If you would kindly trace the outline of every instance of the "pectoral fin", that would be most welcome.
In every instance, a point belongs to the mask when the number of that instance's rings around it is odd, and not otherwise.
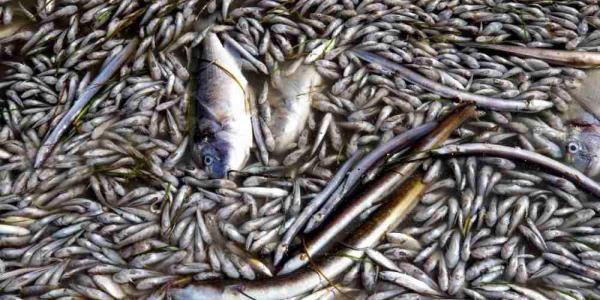
[[[197,101],[197,115],[198,119],[196,127],[196,136],[201,138],[213,135],[222,130],[223,127],[221,123],[217,121],[217,119],[213,112],[200,101]]]

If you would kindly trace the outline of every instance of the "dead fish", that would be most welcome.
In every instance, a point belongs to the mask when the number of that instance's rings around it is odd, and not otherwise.
[[[281,154],[291,149],[298,138],[306,123],[309,115],[311,98],[312,94],[319,91],[323,79],[314,66],[308,65],[301,65],[292,73],[287,76],[283,74],[273,81],[275,88],[271,90],[268,100],[273,109],[269,126],[276,142],[274,153]],[[293,67],[292,63],[289,67]]]
[[[596,52],[571,51],[567,50],[558,50],[527,47],[505,45],[501,45],[478,43],[462,43],[463,46],[485,49],[503,52],[519,56],[535,58],[553,63],[581,67],[593,67],[600,64],[600,55]]]
[[[576,101],[569,102],[569,107],[562,117],[566,120],[569,125],[567,138],[564,145],[566,150],[565,160],[570,164],[590,177],[595,177],[600,174],[600,134],[600,84],[600,69],[592,69],[586,71],[587,77],[583,79],[576,88],[569,90],[569,94]]]
[[[404,80],[415,84],[420,87],[430,91],[441,96],[450,98],[460,102],[470,102],[475,103],[478,107],[500,111],[505,111],[531,113],[535,113],[549,108],[553,106],[552,102],[539,99],[506,101],[505,99],[480,95],[467,92],[449,87],[423,76],[400,64],[396,63],[376,54],[361,50],[354,50],[352,51],[357,57],[370,63],[373,68],[388,72],[393,71]]]
[[[319,261],[317,267],[321,272],[314,272],[312,268],[304,268],[288,276],[279,276],[269,279],[237,281],[229,283],[219,282],[203,282],[191,284],[184,287],[169,290],[169,294],[172,299],[275,299],[285,299],[301,295],[312,290],[322,282],[322,276],[329,278],[335,278],[353,266],[354,260],[348,257],[353,257],[363,258],[365,248],[374,247],[386,232],[398,225],[403,218],[408,214],[427,186],[421,181],[423,175],[419,173],[411,177],[401,185],[385,204],[376,211],[372,220],[376,221],[362,223],[354,234],[346,240],[346,244],[350,246],[331,259]],[[439,293],[434,290],[431,294],[438,295]]]
[[[111,58],[106,59],[106,65],[100,71],[96,77],[84,90],[55,127],[51,130],[43,144],[40,147],[35,158],[34,167],[39,168],[50,154],[55,145],[88,103],[92,100],[93,96],[102,88],[117,71],[121,69],[129,57],[139,45],[139,38],[134,38],[129,42],[127,47]]]
[[[203,167],[207,174],[213,178],[224,178],[230,170],[241,170],[249,158],[252,141],[252,130],[249,109],[247,105],[247,81],[243,74],[234,54],[231,50],[225,47],[214,33],[210,33],[203,41],[201,58],[197,78],[197,90],[195,94],[195,98],[197,109],[197,120],[193,158],[198,165]]]
[[[595,177],[600,174],[600,127],[596,125],[591,125],[583,127],[573,127],[569,129],[569,136],[566,145],[565,158],[567,162],[590,177]]]

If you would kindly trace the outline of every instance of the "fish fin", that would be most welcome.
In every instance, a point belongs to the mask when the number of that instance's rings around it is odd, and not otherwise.
[[[196,129],[196,136],[201,138],[215,134],[223,129],[223,125],[217,121],[217,118],[211,110],[205,105],[200,101],[196,101],[197,107],[197,116],[201,117],[197,122]]]
[[[213,120],[205,119],[200,121],[199,121],[197,125],[197,136],[201,137],[205,137],[214,135],[220,131],[222,130],[222,126],[217,122]]]

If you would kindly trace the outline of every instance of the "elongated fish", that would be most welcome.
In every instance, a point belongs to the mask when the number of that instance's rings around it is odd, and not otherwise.
[[[395,71],[399,77],[405,80],[437,94],[443,97],[449,98],[459,102],[470,102],[474,103],[481,108],[501,111],[505,111],[529,113],[535,113],[552,107],[553,103],[548,101],[539,99],[526,100],[515,100],[507,101],[505,99],[475,94],[455,89],[432,80],[400,64],[396,63],[376,54],[362,50],[352,50],[352,53],[361,59],[387,71]]]
[[[600,84],[600,69],[588,69],[586,73],[586,78],[581,81],[577,87],[568,92],[575,101],[569,102],[569,107],[562,117],[570,123],[567,138],[565,142],[565,161],[592,178],[600,176]],[[595,52],[570,51],[521,47],[505,45],[492,45],[472,43],[466,43],[462,45],[504,52],[515,55],[540,59],[553,63],[581,67],[594,67],[600,65],[600,54]]]
[[[247,80],[243,75],[240,67],[232,52],[225,48],[214,33],[209,33],[203,41],[201,58],[197,76],[197,89],[195,95],[197,118],[196,130],[194,135],[193,158],[198,165],[203,167],[210,178],[224,178],[230,170],[240,170],[248,160],[252,143],[252,130],[249,110],[247,106]]]
[[[306,124],[310,110],[311,100],[311,96],[321,88],[322,84],[322,78],[314,66],[308,65],[301,65],[289,75],[282,75],[277,80],[273,80],[274,88],[269,95],[269,102],[272,108],[272,113],[269,127],[276,142],[274,153],[279,154],[283,153],[292,148]]]
[[[495,44],[473,43],[460,43],[464,46],[503,52],[518,56],[534,58],[540,59],[552,63],[576,67],[596,67],[600,65],[600,53],[596,52],[561,50],[537,48]]]

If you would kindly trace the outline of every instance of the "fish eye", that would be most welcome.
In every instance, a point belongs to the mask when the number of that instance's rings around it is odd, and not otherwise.
[[[576,143],[572,142],[570,142],[567,146],[567,150],[571,153],[575,153],[579,151],[579,147]]]
[[[203,161],[204,165],[209,166],[213,163],[214,160],[212,156],[209,156],[207,155],[203,157]]]

